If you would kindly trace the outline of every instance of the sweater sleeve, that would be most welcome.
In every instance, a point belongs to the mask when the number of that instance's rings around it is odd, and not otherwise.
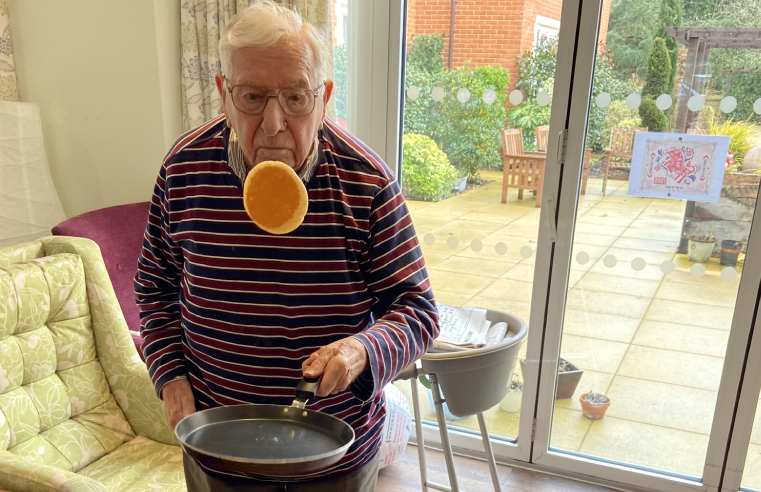
[[[371,400],[404,369],[417,360],[433,345],[433,341],[438,335],[438,315],[423,257],[415,231],[397,180],[391,180],[374,196],[370,218],[370,239],[364,253],[363,268],[367,285],[374,298],[372,312],[375,322],[367,329],[354,336],[364,344],[369,356],[369,369],[359,376],[351,386],[352,392],[359,398],[365,401]]]
[[[181,335],[180,287],[183,260],[181,248],[172,241],[169,228],[167,189],[167,169],[165,164],[161,169],[154,189],[141,254],[138,261],[138,268],[134,283],[135,293],[141,319],[140,332],[143,339],[142,348],[148,370],[158,395],[161,399],[163,387],[170,381],[187,378]]]

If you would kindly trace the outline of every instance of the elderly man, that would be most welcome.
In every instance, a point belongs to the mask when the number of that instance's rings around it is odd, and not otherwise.
[[[375,486],[384,414],[383,388],[403,369],[424,354],[438,334],[437,313],[421,251],[400,188],[392,173],[375,153],[324,116],[334,84],[325,80],[323,42],[319,32],[294,12],[264,0],[235,15],[221,35],[222,74],[215,79],[223,102],[224,114],[182,135],[166,156],[155,187],[135,285],[147,366],[172,426],[198,409],[248,403],[290,405],[299,378],[323,376],[311,409],[338,416],[354,428],[356,441],[343,459],[333,468],[291,481],[263,482],[204,469],[186,455],[186,477],[190,490],[371,491]],[[309,194],[309,210],[302,225],[288,235],[276,236],[259,229],[246,215],[242,198],[243,182],[250,169],[266,160],[280,160],[293,168],[304,182]]]

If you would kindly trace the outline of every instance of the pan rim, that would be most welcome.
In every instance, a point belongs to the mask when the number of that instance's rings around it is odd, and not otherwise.
[[[354,430],[350,425],[334,416],[311,410],[304,409],[304,411],[317,414],[337,421],[351,432],[351,436],[346,444],[330,452],[298,458],[262,459],[257,459],[238,457],[220,454],[203,450],[187,443],[179,435],[177,430],[182,422],[196,414],[188,415],[178,423],[174,430],[175,437],[180,443],[182,447],[191,450],[195,453],[201,455],[231,462],[259,465],[267,465],[290,464],[308,463],[332,457],[339,454],[345,454],[355,441],[356,436]],[[294,407],[286,405],[247,404],[251,406],[262,407],[271,407],[281,409]],[[213,422],[198,427],[192,432],[195,432],[207,426],[216,424],[220,422]]]

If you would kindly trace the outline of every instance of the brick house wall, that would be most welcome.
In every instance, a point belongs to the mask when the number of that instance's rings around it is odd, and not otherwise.
[[[510,89],[514,88],[517,78],[517,56],[532,48],[537,15],[558,21],[560,20],[562,0],[457,0],[456,11],[452,66],[459,67],[469,61],[475,66],[484,65],[499,65],[507,68],[510,74]],[[445,34],[444,63],[449,64],[448,50],[451,8],[451,0],[408,0],[407,40],[408,46],[414,34]],[[604,45],[607,35],[611,0],[604,0],[600,36],[600,43]]]

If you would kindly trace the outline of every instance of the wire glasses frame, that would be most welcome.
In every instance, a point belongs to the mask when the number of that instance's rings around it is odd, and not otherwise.
[[[248,85],[238,85],[230,87],[229,82],[225,79],[228,91],[231,95],[234,106],[241,112],[251,115],[262,115],[270,98],[275,97],[286,114],[292,116],[304,116],[312,113],[316,103],[316,99],[324,87],[324,83],[316,89],[299,89],[285,88],[270,92],[265,89]]]

